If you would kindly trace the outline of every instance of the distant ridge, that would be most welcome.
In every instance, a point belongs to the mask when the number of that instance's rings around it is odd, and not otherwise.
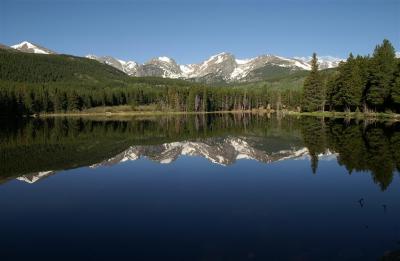
[[[0,49],[12,50],[16,51],[18,51],[6,45],[0,43]]]

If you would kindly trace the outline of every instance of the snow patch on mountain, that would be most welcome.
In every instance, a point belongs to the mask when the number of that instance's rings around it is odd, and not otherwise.
[[[187,64],[189,65],[180,65],[180,68],[182,72],[182,76],[185,78],[189,78],[189,76],[193,74],[196,69],[196,65],[192,64]]]
[[[255,58],[252,58],[248,59],[235,59],[236,63],[239,65],[241,65],[246,64],[250,62]]]
[[[319,67],[319,69],[323,69],[334,68],[338,66],[340,62],[346,61],[345,60],[345,59],[329,56],[317,56]],[[312,57],[310,56],[306,57],[294,57],[294,59],[300,62],[302,62],[308,65],[309,67],[308,71],[309,70],[311,69],[311,63]]]
[[[221,53],[220,53],[216,55],[211,56],[207,61],[202,64],[205,65],[211,62],[215,62],[213,63],[218,64],[224,61],[224,57],[225,57],[227,53],[223,52]]]
[[[99,58],[97,56],[92,54],[89,54],[85,56],[86,58],[95,60]]]
[[[170,63],[171,61],[172,60],[168,57],[164,56],[160,57],[157,58],[161,61]]]

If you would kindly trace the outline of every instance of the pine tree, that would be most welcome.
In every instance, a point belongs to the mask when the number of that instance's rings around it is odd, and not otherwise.
[[[310,73],[306,79],[305,78],[303,89],[302,110],[307,111],[315,111],[323,109],[325,97],[324,92],[324,86],[320,74],[318,70],[318,62],[317,58],[316,53],[313,53],[311,64],[312,68]]]
[[[383,110],[388,100],[389,96],[395,68],[396,64],[395,52],[394,48],[390,42],[386,38],[381,45],[377,45],[375,49],[371,62],[370,71],[370,75],[368,83],[366,96],[366,100],[369,106],[376,110]]]

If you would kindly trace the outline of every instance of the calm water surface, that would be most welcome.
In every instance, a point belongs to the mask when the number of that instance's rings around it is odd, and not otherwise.
[[[100,119],[65,118],[1,122],[0,139],[0,260],[376,260],[384,256],[395,256],[400,247],[400,123],[331,119],[282,117],[259,115],[226,115],[200,115],[146,118]]]

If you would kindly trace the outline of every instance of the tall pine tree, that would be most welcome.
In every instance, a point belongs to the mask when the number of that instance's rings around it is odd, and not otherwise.
[[[315,111],[319,110],[324,109],[324,104],[325,96],[324,85],[318,70],[318,60],[316,54],[317,53],[313,53],[311,64],[312,67],[310,73],[304,82],[303,90],[302,105],[302,111]]]

